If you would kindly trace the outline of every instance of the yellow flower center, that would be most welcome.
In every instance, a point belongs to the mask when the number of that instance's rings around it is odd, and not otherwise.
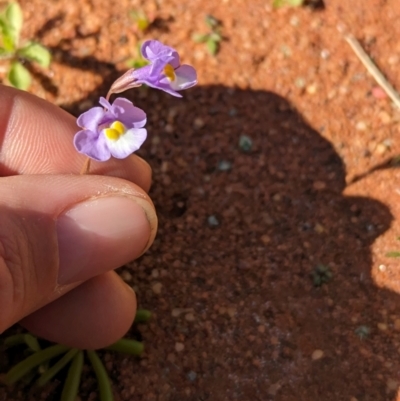
[[[169,80],[171,81],[175,81],[176,78],[175,71],[172,65],[171,64],[167,64],[164,68],[164,73]]]
[[[126,131],[126,127],[119,121],[116,121],[111,124],[109,128],[104,129],[104,132],[107,138],[115,141],[119,139]]]

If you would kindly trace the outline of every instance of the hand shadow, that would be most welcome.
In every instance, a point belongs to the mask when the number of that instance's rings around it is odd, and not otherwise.
[[[115,390],[123,394],[135,389],[135,399],[209,401],[232,400],[351,400],[388,400],[386,382],[400,367],[392,352],[398,348],[396,338],[376,329],[377,324],[396,311],[399,295],[377,287],[370,276],[372,264],[370,246],[390,225],[392,218],[387,206],[368,198],[343,196],[345,171],[343,163],[332,146],[304,121],[297,111],[283,98],[270,92],[234,89],[221,86],[204,86],[185,91],[183,101],[155,91],[131,91],[126,95],[148,113],[149,140],[140,153],[154,168],[154,182],[151,194],[159,213],[160,229],[153,247],[139,260],[128,266],[134,278],[140,305],[154,311],[155,319],[140,330],[147,347],[142,362],[113,355]],[[239,140],[243,134],[252,139],[252,147],[247,153],[239,147]],[[322,286],[315,286],[322,265],[331,275]],[[77,114],[79,103],[64,106]],[[107,93],[98,87],[95,93]]]
[[[192,400],[345,400],[356,399],[387,400],[386,381],[391,371],[380,362],[390,358],[396,342],[375,329],[382,320],[381,310],[394,311],[399,300],[397,294],[376,287],[372,279],[370,244],[391,225],[392,216],[386,206],[369,198],[343,196],[345,171],[343,163],[332,146],[304,121],[296,110],[284,99],[270,92],[233,89],[220,86],[205,86],[185,92],[183,102],[152,91],[146,102],[137,105],[148,111],[150,139],[141,154],[154,168],[154,182],[151,195],[159,212],[160,230],[155,244],[148,254],[132,266],[141,304],[155,311],[157,318],[142,334],[148,344],[148,367],[133,365],[136,393],[144,397],[146,393],[145,378],[155,374],[158,378],[151,390],[163,399],[168,399],[163,388],[168,385],[171,399]],[[316,288],[317,265],[326,266],[333,277],[325,284]],[[246,135],[254,141],[249,153],[242,151],[239,146],[240,135]],[[162,282],[163,296],[155,295],[150,288],[157,281]],[[367,339],[360,338],[360,325],[372,330]],[[182,353],[175,353],[174,344],[181,342],[185,347]]]

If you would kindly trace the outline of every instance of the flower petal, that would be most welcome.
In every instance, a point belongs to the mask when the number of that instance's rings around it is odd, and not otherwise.
[[[172,57],[171,63],[175,69],[180,65],[179,55],[176,50],[171,47],[167,46],[156,40],[149,40],[144,42],[141,48],[141,52],[143,57],[148,60],[153,62],[158,59],[166,57]]]
[[[104,110],[100,107],[93,107],[79,116],[77,120],[77,125],[82,128],[95,132],[97,131],[97,127],[104,115]]]
[[[170,82],[171,87],[175,90],[183,90],[191,87],[197,84],[197,75],[196,71],[192,66],[188,65],[182,65],[175,70],[176,79]]]
[[[121,121],[126,127],[131,128],[142,128],[146,123],[147,119],[146,114],[143,110],[139,108],[134,106],[130,101],[124,98],[117,98],[113,103],[112,107],[117,106],[114,113],[117,120]]]
[[[103,132],[101,136],[103,136],[111,153],[113,157],[120,159],[126,158],[133,153],[138,150],[145,140],[147,136],[147,130],[142,128],[139,129],[133,128],[125,132],[125,134],[121,135],[119,139],[115,140],[111,140],[106,137]]]
[[[82,130],[75,134],[74,139],[74,146],[78,152],[84,154],[93,159],[99,161],[104,161],[108,160],[111,156],[110,152],[105,141],[104,135],[100,135],[96,132],[88,130]]]

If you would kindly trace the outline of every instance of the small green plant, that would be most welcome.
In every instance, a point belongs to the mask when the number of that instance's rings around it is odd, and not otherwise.
[[[370,334],[371,330],[368,326],[362,325],[358,327],[357,327],[355,331],[356,335],[362,340],[365,340]]]
[[[37,42],[31,41],[20,43],[20,34],[23,24],[23,16],[21,8],[17,2],[11,2],[0,15],[0,59],[7,60],[10,64],[7,76],[8,82],[15,87],[23,90],[27,90],[31,83],[31,75],[27,68],[22,64],[26,61],[31,61],[36,63],[45,68],[48,68],[51,58],[50,52],[43,46]]]
[[[64,368],[69,365],[68,372],[64,384],[61,396],[60,401],[73,401],[77,399],[84,362],[85,353],[95,373],[98,383],[98,387],[101,401],[113,401],[113,395],[111,387],[111,381],[103,364],[98,354],[94,351],[77,349],[58,344],[48,346],[42,349],[40,343],[37,338],[27,332],[26,334],[18,334],[8,337],[4,340],[4,344],[7,348],[19,345],[23,345],[27,346],[26,352],[30,355],[10,369],[4,377],[3,382],[7,385],[12,385],[21,379],[27,384],[36,378],[36,386],[41,387],[46,384]],[[106,348],[104,350],[114,351],[137,356],[142,354],[144,347],[142,343],[131,339],[123,338]],[[151,318],[151,313],[146,310],[142,309],[137,311],[135,319],[135,323],[145,323]],[[50,361],[60,357],[51,367]]]
[[[132,58],[127,61],[126,64],[128,68],[132,68],[136,69],[141,68],[147,65],[148,63],[149,62],[145,59],[143,57],[141,53],[141,47],[142,43],[138,43],[136,50],[136,55]]]
[[[303,0],[273,0],[273,7],[276,8],[284,7],[285,6],[298,7],[303,5],[305,1]]]
[[[149,28],[154,21],[154,18],[150,18],[144,11],[140,10],[134,10],[129,13],[129,14],[135,23],[137,31],[144,32]]]
[[[319,287],[327,283],[332,279],[333,275],[332,271],[330,270],[329,266],[321,264],[320,264],[315,267],[315,268],[311,274],[311,279],[312,277],[313,284],[315,287]]]
[[[222,27],[221,22],[214,17],[210,15],[206,15],[205,19],[205,23],[208,27],[210,31],[205,34],[193,34],[192,39],[197,43],[205,43],[210,54],[214,56],[218,53],[220,47],[220,43],[222,40],[221,29]]]

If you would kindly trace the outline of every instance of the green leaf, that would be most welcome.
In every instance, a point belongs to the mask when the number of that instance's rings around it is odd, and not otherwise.
[[[295,7],[302,6],[304,2],[304,0],[274,0],[273,2],[273,6],[274,8],[278,8],[286,6],[290,6]]]
[[[42,363],[59,355],[68,351],[68,347],[61,345],[55,345],[42,350],[37,352],[16,365],[8,371],[5,377],[4,382],[9,385],[11,385],[15,383],[23,377],[30,371],[34,368]]]
[[[45,68],[48,68],[51,60],[51,55],[49,51],[45,47],[38,43],[33,42],[29,42],[29,43],[19,50],[18,51],[18,55],[29,60],[37,62],[40,65]]]
[[[137,309],[137,310],[134,321],[136,323],[147,323],[151,317],[152,315],[150,311],[145,309]]]
[[[29,87],[31,83],[31,76],[28,70],[19,62],[14,62],[11,66],[10,70],[9,70],[7,78],[11,85],[19,89],[23,90],[27,90]]]
[[[208,40],[210,35],[208,34],[193,34],[192,36],[192,40],[197,43],[204,43]]]
[[[104,366],[100,359],[95,351],[86,350],[86,352],[94,370],[98,383],[99,390],[100,396],[100,401],[113,401],[114,399],[111,387],[110,379]]]
[[[123,353],[128,354],[139,356],[143,353],[144,349],[144,347],[143,343],[133,340],[125,338],[122,338],[115,343],[105,348],[105,349]]]
[[[12,2],[7,6],[5,13],[6,22],[10,30],[10,34],[12,38],[14,46],[17,47],[23,23],[23,15],[22,10],[18,3]]]
[[[216,32],[212,32],[209,36],[209,39],[215,41],[215,42],[219,42],[223,39],[222,38],[220,34]]]
[[[218,42],[215,41],[211,39],[208,39],[206,43],[207,48],[210,54],[214,56],[217,54],[219,49]]]
[[[79,351],[74,357],[72,362],[68,371],[67,377],[65,381],[60,401],[75,401],[78,395],[79,386],[81,379],[82,372],[84,359],[83,352]]]
[[[388,257],[399,258],[400,256],[400,252],[396,251],[394,251],[386,253],[387,258]]]

